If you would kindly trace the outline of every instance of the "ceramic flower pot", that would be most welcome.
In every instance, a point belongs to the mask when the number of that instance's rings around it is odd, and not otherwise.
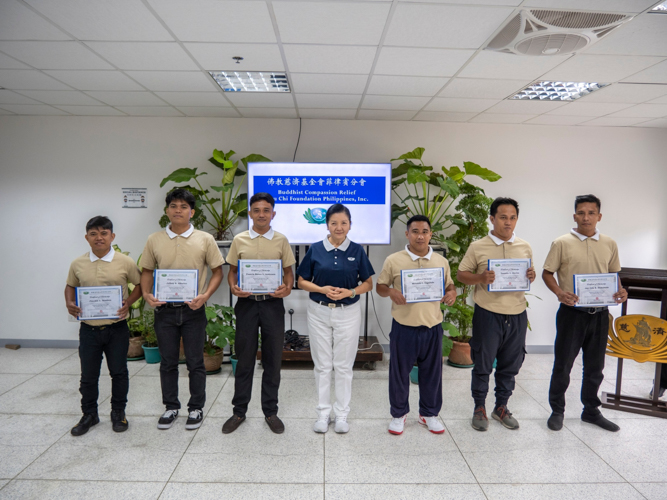
[[[209,355],[205,350],[204,355],[204,361],[205,369],[208,374],[218,373],[220,371],[223,358],[223,350],[218,348],[214,355]]]
[[[465,343],[453,341],[453,346],[449,354],[448,359],[448,364],[458,367],[471,368],[474,364],[471,358],[470,351],[470,347],[469,343]]]
[[[150,347],[143,345],[142,347],[144,351],[145,355],[146,363],[153,364],[161,362],[161,358],[158,347]]]
[[[145,341],[143,335],[138,337],[130,337],[128,351],[127,356],[128,360],[136,360],[144,358],[144,352],[142,346]]]

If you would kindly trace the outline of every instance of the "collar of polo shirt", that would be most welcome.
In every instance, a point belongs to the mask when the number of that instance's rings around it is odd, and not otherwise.
[[[172,231],[171,230],[169,224],[166,228],[166,231],[171,240],[172,239],[173,239],[177,236],[181,236],[187,238],[192,234],[194,230],[194,227],[191,223],[190,226],[188,230],[181,234],[177,234]]]
[[[405,248],[406,251],[413,261],[415,261],[421,258],[423,258],[429,261],[433,253],[433,249],[429,245],[429,251],[426,255],[422,257],[417,255],[413,253],[408,249],[409,245],[406,245]]]
[[[508,240],[506,241],[499,238],[494,235],[489,230],[488,236],[493,240],[496,245],[501,245],[504,243],[513,243],[515,239],[515,234],[513,231],[512,237]]]
[[[109,263],[112,262],[113,258],[115,254],[115,250],[111,247],[109,252],[104,256],[100,258],[95,255],[91,250],[90,255],[90,261],[92,262],[96,262],[97,260],[101,260]]]
[[[271,228],[264,234],[260,234],[256,232],[251,228],[249,230],[249,234],[252,240],[260,236],[262,236],[268,240],[272,240],[274,236],[275,232],[274,232],[273,228]]]
[[[348,248],[350,244],[350,240],[346,236],[346,238],[342,244],[337,247],[336,247],[328,240],[328,236],[323,239],[323,244],[326,251],[328,252],[333,250],[337,248],[338,249],[342,251],[346,251]]]
[[[578,237],[581,241],[585,240],[590,237],[581,234],[577,232],[574,228],[571,228],[571,233]],[[595,234],[589,238],[593,238],[591,239],[598,241],[600,237],[600,233],[598,229],[596,228]]]

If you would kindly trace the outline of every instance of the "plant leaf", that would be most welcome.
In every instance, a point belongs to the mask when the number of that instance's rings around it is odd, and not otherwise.
[[[440,188],[448,194],[454,199],[458,197],[460,193],[460,191],[457,183],[449,177],[442,178],[438,177],[438,181]]]
[[[232,164],[231,168],[230,168],[226,170],[222,180],[222,184],[225,186],[230,185],[228,186],[233,187],[234,179],[238,163],[238,161],[236,165]]]
[[[421,169],[412,167],[408,170],[407,175],[407,179],[408,183],[413,184],[424,182],[426,182],[429,180],[428,176],[421,171]]]
[[[442,169],[444,173],[454,181],[458,183],[460,181],[464,178],[466,174],[459,167],[455,166],[454,166],[449,169],[443,166]]]
[[[423,154],[425,150],[425,149],[421,147],[417,147],[413,151],[406,153],[402,155],[397,158],[390,160],[393,161],[397,160],[414,159],[421,160]]]
[[[247,169],[247,164],[250,162],[272,162],[272,160],[260,154],[251,154],[241,159],[241,161],[246,169]]]
[[[162,187],[168,182],[176,182],[174,183],[186,182],[201,175],[205,175],[207,172],[203,172],[197,175],[197,169],[187,168],[181,168],[174,171],[166,177],[161,181],[160,187]]]
[[[454,251],[458,251],[462,248],[457,243],[449,239],[445,239],[444,242],[448,247],[449,248]]]
[[[464,162],[464,168],[467,175],[475,175],[485,180],[492,182],[498,181],[501,177],[500,175],[488,169],[484,168],[479,165],[472,162]]]
[[[444,356],[448,356],[451,351],[453,347],[453,342],[447,335],[443,335],[442,344],[442,355]],[[444,328],[444,322],[443,324],[443,330]]]

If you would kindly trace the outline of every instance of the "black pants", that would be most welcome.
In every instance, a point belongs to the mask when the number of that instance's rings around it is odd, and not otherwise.
[[[553,413],[564,414],[565,406],[565,394],[570,382],[570,374],[574,361],[582,349],[583,353],[583,376],[581,392],[581,401],[584,407],[583,413],[595,417],[600,414],[599,407],[601,402],[597,394],[604,377],[603,373],[609,326],[608,310],[604,310],[595,314],[561,304],[556,317],[556,323],[557,331],[554,349],[554,363],[549,392],[549,400]]]
[[[127,355],[129,343],[129,331],[127,322],[124,320],[105,327],[93,327],[81,322],[79,337],[79,353],[81,368],[80,390],[81,396],[81,408],[83,413],[97,413],[98,409],[97,401],[99,394],[99,379],[103,355],[107,357],[107,364],[112,380],[112,387],[111,406],[113,410],[125,410],[129,385],[129,379],[127,365]]]
[[[416,362],[418,366],[419,398],[419,409],[420,415],[425,417],[438,416],[442,406],[442,344],[443,330],[440,322],[432,327],[423,326],[417,327],[402,325],[393,319],[390,334],[389,398],[390,402],[390,412],[393,418],[399,418],[409,413],[409,393],[410,387],[409,374]]]
[[[163,402],[167,410],[179,410],[181,406],[178,396],[179,362],[180,340],[183,339],[183,343],[189,377],[190,399],[188,403],[188,411],[203,409],[205,402],[206,374],[203,357],[205,338],[205,330],[207,322],[204,306],[194,311],[186,305],[173,309],[165,306],[158,307],[155,311],[155,326],[161,358],[160,374]]]
[[[471,381],[471,390],[476,406],[484,405],[488,391],[489,377],[493,370],[493,362],[497,360],[495,372],[495,392],[496,406],[506,405],[515,387],[515,377],[519,372],[525,357],[525,344],[527,325],[527,315],[525,311],[516,315],[507,315],[494,313],[476,305],[474,310],[472,330],[473,334],[470,343],[472,359],[474,363]]]
[[[235,306],[236,320],[236,353],[238,360],[235,376],[235,391],[232,403],[234,407],[233,411],[235,415],[245,416],[251,397],[254,370],[258,348],[258,335],[261,327],[261,342],[263,373],[261,399],[262,409],[265,416],[272,416],[278,413],[278,393],[280,382],[280,375],[285,328],[285,311],[282,299],[271,299],[264,301],[257,301],[245,298],[239,298]]]

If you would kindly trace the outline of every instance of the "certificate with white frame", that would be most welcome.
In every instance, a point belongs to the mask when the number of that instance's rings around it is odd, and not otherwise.
[[[408,303],[428,302],[441,301],[444,294],[445,285],[444,280],[444,268],[424,268],[418,269],[401,270],[401,287],[402,293]]]
[[[278,287],[282,284],[282,262],[280,259],[276,260],[266,260],[242,259],[238,261],[238,277],[237,275],[238,286],[245,292],[249,292],[255,294],[266,294],[275,292]]]
[[[612,295],[618,293],[618,273],[600,273],[598,274],[577,274],[573,275],[574,285],[574,293],[579,297],[579,301],[575,305],[575,307],[602,307],[619,305]]]
[[[526,275],[531,266],[531,259],[488,259],[488,270],[494,271],[495,275],[495,281],[487,286],[487,290],[491,292],[530,291],[530,281]]]
[[[76,305],[81,308],[82,312],[76,319],[80,320],[120,319],[117,312],[122,306],[123,298],[123,291],[121,286],[99,286],[95,287],[76,287],[75,291]]]
[[[153,294],[158,301],[165,302],[181,302],[192,301],[198,294],[198,270],[194,269],[154,269],[154,279]]]

